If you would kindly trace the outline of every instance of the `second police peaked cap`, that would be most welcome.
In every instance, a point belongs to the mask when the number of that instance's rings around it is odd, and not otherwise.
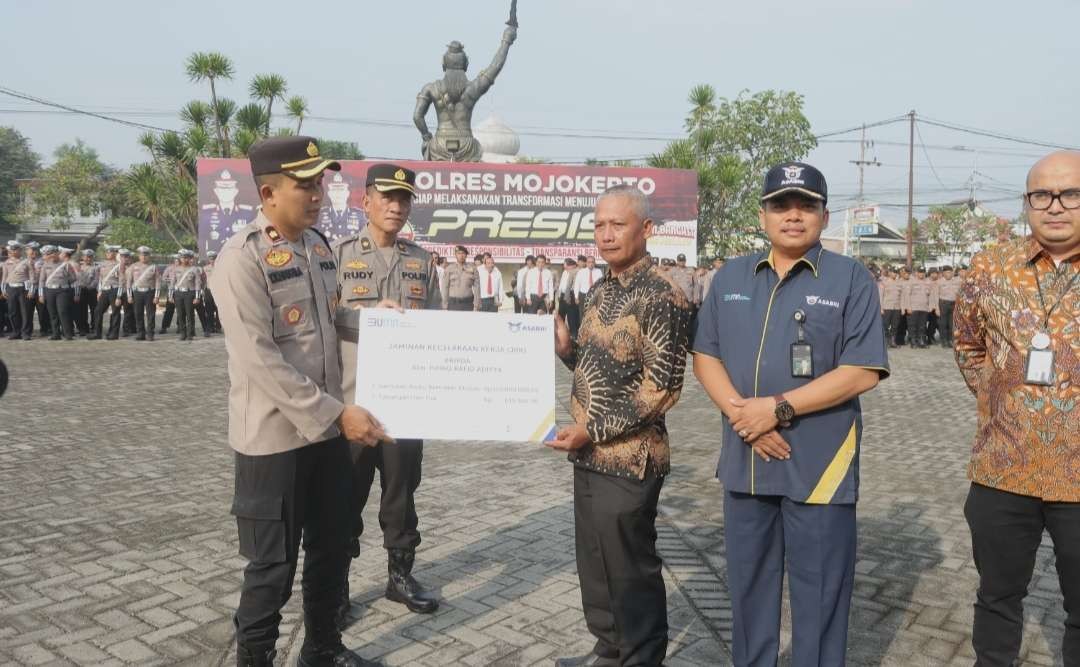
[[[415,195],[415,185],[416,175],[414,171],[397,165],[385,163],[370,166],[367,172],[365,187],[373,187],[380,192],[386,192],[394,190],[404,190]]]

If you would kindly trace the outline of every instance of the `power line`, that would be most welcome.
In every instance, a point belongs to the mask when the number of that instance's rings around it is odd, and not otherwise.
[[[1030,139],[1023,138],[994,131],[986,130],[930,119],[923,116],[919,116],[920,122],[956,131],[1018,143],[1050,148],[1069,150],[1080,150],[1076,147]]]
[[[935,179],[944,187],[944,184],[933,165],[926,147],[917,124],[916,123],[915,130],[919,139],[919,143],[922,148],[923,153],[926,159],[928,165]]]
[[[62,109],[68,112],[97,118],[103,120],[141,129],[159,132],[165,132],[170,131],[165,128],[158,127],[126,120],[65,105],[40,98],[8,88],[0,85],[0,93],[8,96],[33,102],[47,106]]]

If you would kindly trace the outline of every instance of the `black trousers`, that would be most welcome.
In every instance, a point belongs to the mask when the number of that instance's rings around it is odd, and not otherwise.
[[[39,325],[39,333],[43,335],[53,333],[51,326],[51,320],[48,314],[47,304],[40,301],[36,301],[34,307],[34,311],[36,311]]]
[[[581,309],[580,304],[583,299],[583,295],[579,295],[578,300],[573,303],[568,304],[568,308],[565,315],[567,325],[570,331],[572,338],[576,339],[580,328],[581,318]]]
[[[1044,529],[1048,531],[1053,542],[1056,564],[1066,615],[1062,662],[1067,667],[1080,666],[1080,503],[1046,502],[1038,498],[1014,494],[972,483],[964,510],[971,532],[974,559],[980,578],[976,600],[972,643],[979,667],[1011,666],[1017,658],[1021,645],[1023,626],[1023,600],[1026,595]]]
[[[172,301],[168,301],[166,305],[162,320],[160,332],[165,333],[172,324],[175,311],[175,303]]]
[[[52,338],[60,338],[62,333],[64,339],[73,339],[74,331],[72,318],[73,292],[72,288],[45,288],[45,304],[48,311]]]
[[[194,309],[199,321],[200,326],[205,337],[210,335],[210,330],[208,327],[208,318],[204,301],[200,300],[200,304],[194,305]]]
[[[279,635],[280,611],[290,597],[302,541],[305,553],[302,581],[304,619],[308,639],[334,639],[340,636],[332,619],[340,599],[343,574],[348,565],[346,551],[348,530],[349,464],[348,444],[341,437],[282,453],[262,456],[235,455],[235,494],[231,513],[236,516],[239,539],[239,553],[249,561],[244,571],[240,600],[234,619],[238,642],[244,645],[272,645]]]
[[[11,321],[9,314],[9,306],[5,295],[3,299],[0,299],[0,333],[7,333],[12,330]]]
[[[8,303],[8,314],[12,327],[12,336],[28,337],[32,335],[32,323],[30,319],[32,304],[26,297],[27,291],[22,285],[8,287],[7,299]]]
[[[926,345],[926,325],[928,313],[927,311],[912,310],[908,317],[908,321],[907,334],[909,343],[914,346]]]
[[[89,335],[91,330],[91,326],[97,303],[97,292],[96,288],[81,288],[79,292],[80,302],[74,306],[74,321],[76,328],[81,335]]]
[[[547,313],[551,311],[548,309],[546,299],[542,298],[537,295],[529,295],[528,300],[524,307],[524,312],[528,314]]]
[[[125,336],[136,333],[137,327],[135,320],[135,310],[133,300],[128,297],[123,297],[121,305],[122,320],[121,327],[121,334]]]
[[[899,324],[901,319],[901,311],[897,309],[889,309],[884,311],[883,316],[883,325],[885,329],[885,333],[886,341],[891,345],[899,344],[898,337]]]
[[[480,309],[481,312],[498,312],[498,306],[495,302],[495,297],[489,297],[487,298],[481,298]]]
[[[134,291],[133,299],[134,303],[136,331],[139,338],[148,338],[152,340],[154,336],[156,306],[155,293],[152,289],[144,291]]]
[[[657,503],[663,480],[650,471],[644,480],[640,481],[603,474],[575,465],[574,476],[574,499],[576,556],[584,613],[589,631],[597,638],[596,651],[599,655],[618,658],[621,667],[661,665],[666,653],[668,628],[665,587],[661,573],[662,563],[656,549],[656,529]]]
[[[513,297],[514,301],[514,311],[516,314],[520,314],[524,312],[522,303],[519,297],[515,294]]]
[[[92,336],[102,337],[104,319],[106,312],[110,312],[108,328],[106,332],[107,338],[114,339],[118,337],[121,321],[121,307],[114,304],[117,297],[117,287],[99,291],[93,318]]]
[[[423,442],[419,440],[398,440],[392,445],[381,444],[375,447],[367,447],[349,443],[352,465],[352,501],[349,506],[353,512],[351,538],[359,538],[364,528],[362,513],[367,501],[374,478],[375,470],[379,471],[381,489],[379,519],[385,548],[414,551],[421,541],[415,505],[415,492],[421,481],[423,450]]]
[[[940,316],[939,317],[941,344],[951,346],[953,341],[953,314],[955,305],[955,301],[939,300],[938,304]]]
[[[933,312],[928,312],[925,330],[925,342],[928,344],[933,344],[935,335],[938,331],[938,315]]]
[[[221,329],[216,302],[212,294],[209,289],[204,289],[203,294],[203,303],[206,316],[206,323],[209,327],[209,331],[213,333],[220,333]]]
[[[180,337],[190,339],[194,338],[195,328],[195,309],[194,305],[195,291],[176,291],[174,293]]]
[[[448,297],[447,302],[448,305],[447,310],[454,311],[473,311],[473,301],[472,297]]]
[[[909,316],[905,315],[901,312],[897,323],[895,343],[898,345],[903,345],[906,341],[908,333],[908,328]]]

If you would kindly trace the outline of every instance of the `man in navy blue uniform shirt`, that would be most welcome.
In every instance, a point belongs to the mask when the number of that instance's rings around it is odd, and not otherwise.
[[[768,250],[729,261],[715,275],[699,317],[694,348],[694,373],[723,414],[723,443],[717,475],[725,487],[724,516],[728,576],[733,606],[733,649],[735,665],[775,665],[778,658],[782,588],[786,559],[792,614],[792,665],[844,665],[855,559],[859,448],[863,428],[858,397],[889,373],[876,284],[870,273],[855,260],[822,249],[819,238],[828,221],[826,180],[816,168],[802,163],[783,163],[766,174],[759,218],[772,246]]]

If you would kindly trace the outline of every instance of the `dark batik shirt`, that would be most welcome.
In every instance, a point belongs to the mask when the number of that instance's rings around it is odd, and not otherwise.
[[[650,465],[657,475],[666,475],[670,468],[670,450],[664,414],[677,402],[683,385],[691,312],[685,294],[671,281],[655,269],[648,256],[617,276],[605,275],[586,295],[578,338],[570,358],[563,360],[574,373],[570,412],[577,423],[585,426],[592,442],[568,456],[573,463],[599,472],[643,480]]]

